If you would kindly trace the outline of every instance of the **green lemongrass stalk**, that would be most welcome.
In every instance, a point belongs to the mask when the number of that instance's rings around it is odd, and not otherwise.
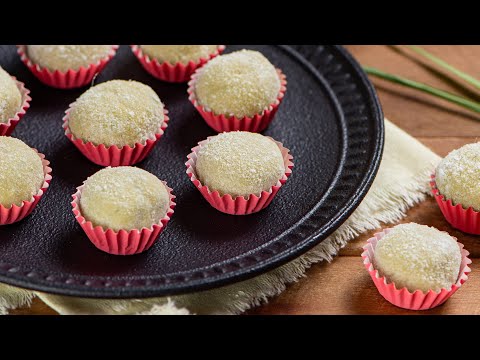
[[[454,74],[465,81],[479,89],[480,89],[480,81],[472,76],[458,69],[441,59],[432,54],[426,50],[418,46],[407,45],[408,48],[420,55],[428,59],[444,69]]]
[[[372,67],[364,67],[364,69],[368,74],[379,77],[392,82],[405,86],[416,89],[443,99],[456,104],[473,111],[480,113],[480,103],[470,100],[443,90],[438,89],[430,86],[426,84],[414,81],[398,76],[387,73]]]

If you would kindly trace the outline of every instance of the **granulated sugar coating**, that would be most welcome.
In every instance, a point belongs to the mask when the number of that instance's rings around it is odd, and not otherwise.
[[[425,292],[432,290],[437,292],[444,288],[449,289],[456,282],[459,275],[461,262],[461,253],[456,240],[446,233],[430,227],[413,223],[397,225],[377,243],[374,255],[374,267],[390,282],[394,282],[398,290],[405,287],[411,292],[418,290]]]
[[[20,140],[10,137],[0,136],[0,204],[9,209],[14,204],[20,206],[23,201],[32,201],[33,195],[37,194],[44,182],[44,174],[42,162],[38,154],[32,149]]]
[[[229,194],[233,197],[254,194],[259,195],[263,190],[267,191],[281,179],[285,172],[285,166],[280,149],[272,140],[260,134],[245,132],[231,132],[220,134],[214,137],[198,151],[198,156],[196,164],[196,173],[202,184],[208,186],[211,191],[217,191],[222,195]]]
[[[118,167],[114,168],[108,167],[97,172],[86,180],[79,203],[82,214],[87,221],[91,221],[94,226],[101,226],[105,229],[109,228],[115,231],[148,228],[157,223],[165,216],[169,207],[169,194],[164,184],[154,175],[144,170],[133,167]]]
[[[52,71],[58,70],[65,73],[68,69],[77,70],[82,66],[87,68],[90,64],[94,64],[106,57],[112,48],[112,45],[27,45],[27,55],[34,64],[38,64],[42,68],[46,68]]]
[[[0,123],[7,123],[9,119],[14,117],[19,110],[21,106],[21,94],[15,82],[7,72],[0,67]]]
[[[436,170],[436,185],[441,194],[452,201],[455,205],[460,204],[466,209],[470,207],[477,211],[480,211],[480,143],[468,144],[450,153],[441,161]]]
[[[261,53],[249,50],[242,50],[230,54],[217,57],[205,65],[200,71],[195,84],[195,94],[200,105],[218,115],[223,114],[227,116],[236,116],[237,118],[252,117],[256,114],[260,114],[276,101],[281,87],[279,76],[274,67]]]
[[[150,87],[136,81],[112,80],[92,87],[79,97],[71,110],[69,120],[69,128],[75,138],[81,139],[86,142],[91,142],[96,145],[104,144],[106,146],[116,145],[120,148],[126,145],[133,147],[137,143],[144,144],[147,139],[153,139],[164,120],[163,105],[158,96]]]
[[[144,54],[148,55],[152,59],[157,59],[159,63],[168,62],[172,64],[180,63],[187,64],[191,61],[197,62],[202,58],[207,58],[216,52],[218,45],[141,45],[141,48]]]

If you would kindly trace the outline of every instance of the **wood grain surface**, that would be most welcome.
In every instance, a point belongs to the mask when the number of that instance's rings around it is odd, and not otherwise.
[[[434,200],[430,199],[410,210],[407,217],[401,222],[414,222],[430,225],[449,232],[460,240],[470,252],[473,260],[472,271],[467,282],[447,303],[433,310],[418,312],[403,310],[395,307],[383,299],[376,289],[364,267],[360,256],[362,247],[367,239],[376,231],[366,233],[350,243],[333,262],[314,265],[299,282],[288,287],[286,291],[266,304],[248,312],[248,314],[386,314],[480,314],[480,261],[476,261],[480,256],[480,237],[466,235],[450,227],[441,214]],[[387,118],[442,156],[464,144],[476,141],[480,138],[480,114],[473,113],[427,95],[385,81],[372,78],[380,97],[384,112]],[[346,46],[361,64],[375,67],[447,90],[480,101],[480,92],[466,85],[460,80],[450,78],[436,67],[403,47],[367,45]],[[425,48],[462,70],[480,78],[480,46],[434,45]],[[33,302],[33,307],[14,310],[11,314],[53,314],[55,313],[38,299]]]

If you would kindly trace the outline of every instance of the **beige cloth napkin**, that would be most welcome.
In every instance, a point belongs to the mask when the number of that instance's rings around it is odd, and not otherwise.
[[[252,307],[266,302],[270,298],[284,291],[287,284],[298,281],[312,264],[325,260],[330,261],[346,243],[365,231],[381,227],[381,223],[394,223],[404,217],[406,210],[424,199],[429,189],[428,181],[430,174],[440,158],[430,150],[386,119],[386,138],[385,149],[379,172],[368,194],[353,214],[339,229],[323,242],[302,256],[285,265],[260,276],[238,283],[209,291],[167,298],[159,298],[143,300],[96,300],[66,297],[24,290],[0,284],[0,313],[6,313],[11,309],[29,304],[36,295],[52,308],[61,314],[238,314]]]

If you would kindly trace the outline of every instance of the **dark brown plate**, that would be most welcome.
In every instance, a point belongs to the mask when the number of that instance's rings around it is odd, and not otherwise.
[[[100,169],[81,155],[65,136],[61,125],[64,111],[85,89],[65,91],[49,88],[41,84],[20,61],[14,46],[0,46],[0,65],[24,82],[31,91],[32,106],[12,134],[46,155],[53,165],[53,180],[49,190],[31,216],[17,224],[0,227],[0,282],[47,292],[86,297],[112,298],[149,297],[198,291],[238,281],[257,275],[295,258],[323,240],[343,223],[362,200],[374,179],[382,154],[384,135],[382,111],[372,86],[358,65],[344,49],[338,46],[299,45],[287,46],[264,45],[233,45],[227,47],[227,53],[244,47],[260,50],[288,76],[288,91],[275,120],[265,134],[283,142],[293,153],[295,166],[292,176],[269,207],[260,213],[248,216],[229,216],[212,209],[186,176],[184,164],[191,148],[213,133],[186,98],[186,85],[170,85],[154,79],[144,71],[127,46],[122,46],[117,55],[97,79],[96,83],[118,78],[137,80],[153,86],[170,111],[171,119],[168,129],[148,159],[138,165],[166,181],[174,190],[178,203],[173,218],[154,246],[147,253],[125,257],[109,255],[98,250],[91,244],[73,217],[70,204],[71,195],[86,178]]]

